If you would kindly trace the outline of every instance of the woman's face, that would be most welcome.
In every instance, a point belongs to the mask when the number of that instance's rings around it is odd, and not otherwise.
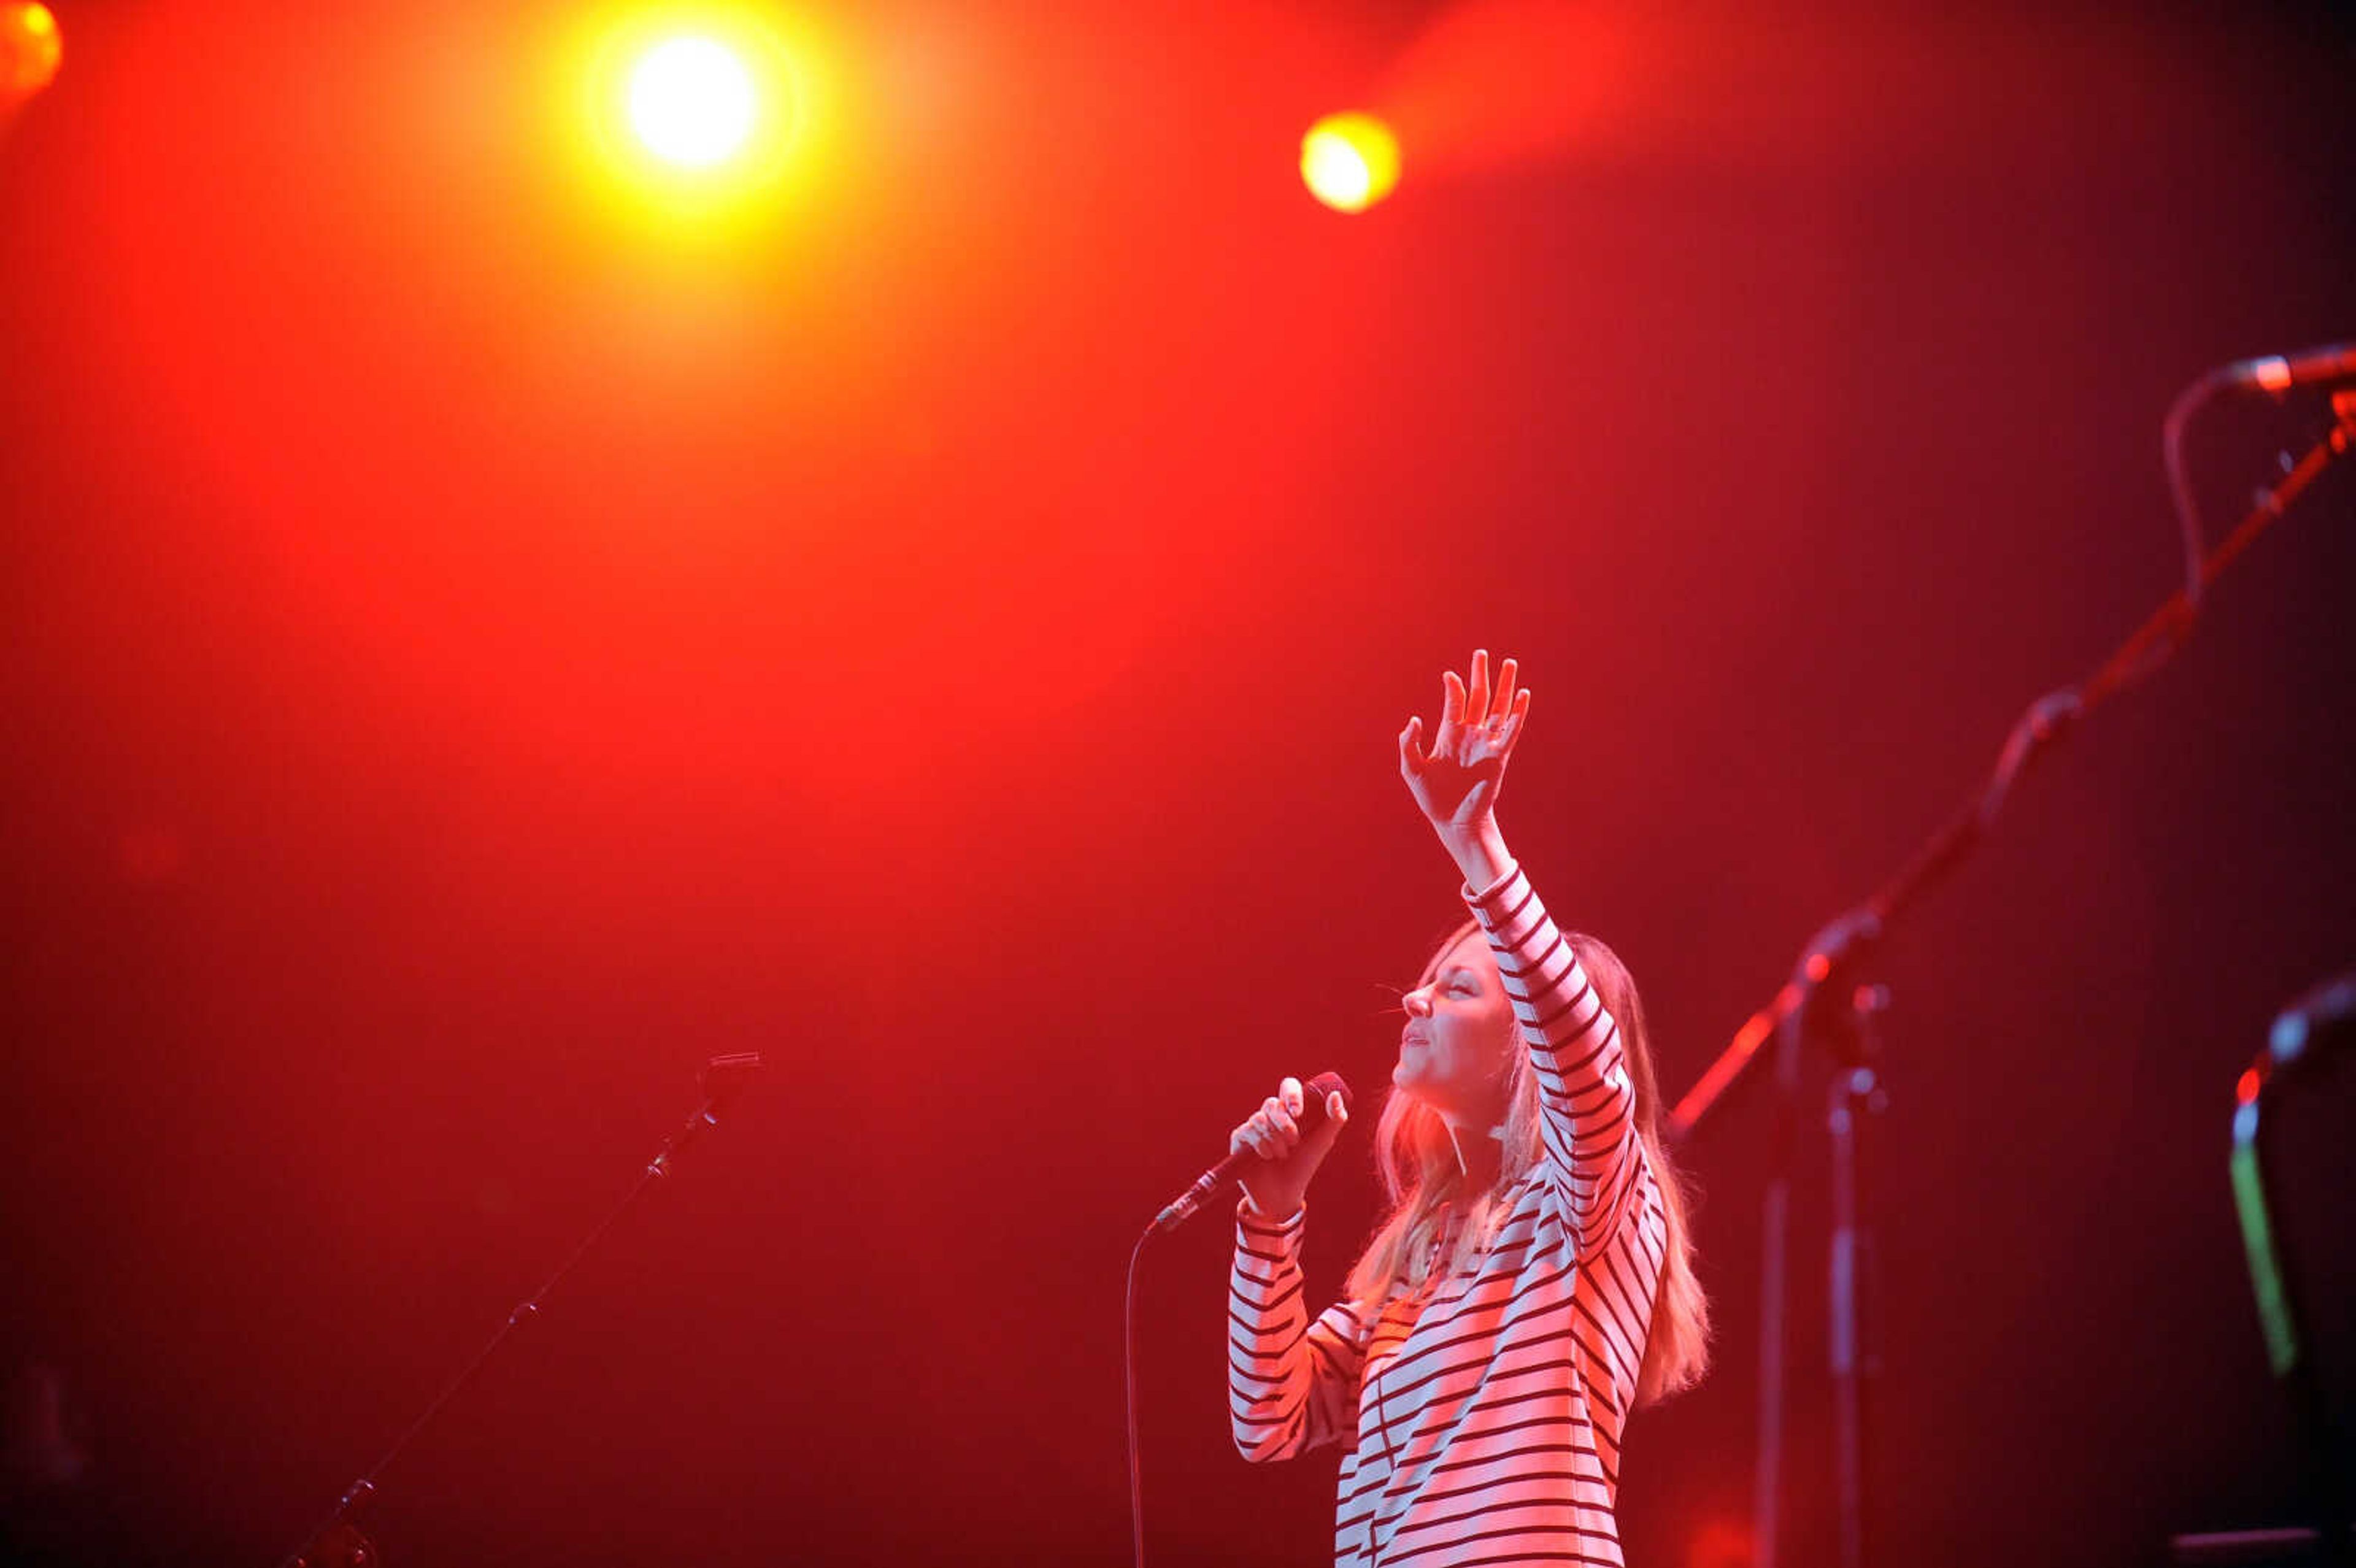
[[[1403,998],[1407,1018],[1393,1083],[1458,1125],[1484,1132],[1505,1122],[1507,1073],[1515,1042],[1515,1021],[1493,955],[1483,933],[1475,931],[1457,940],[1438,957],[1428,980]]]

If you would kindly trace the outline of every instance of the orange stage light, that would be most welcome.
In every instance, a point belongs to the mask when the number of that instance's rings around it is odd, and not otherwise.
[[[1328,115],[1315,123],[1303,138],[1301,157],[1301,176],[1312,193],[1327,206],[1344,212],[1361,212],[1384,198],[1396,185],[1399,171],[1398,147],[1392,132],[1380,121],[1364,112],[1349,112]]]
[[[55,17],[46,5],[37,3],[0,4],[0,104],[23,101],[53,80],[61,61],[61,39]]]

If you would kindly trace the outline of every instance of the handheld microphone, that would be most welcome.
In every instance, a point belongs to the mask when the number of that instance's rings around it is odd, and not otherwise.
[[[1184,1193],[1163,1209],[1156,1218],[1153,1228],[1165,1232],[1173,1230],[1193,1215],[1211,1194],[1248,1163],[1260,1157],[1248,1149],[1231,1150],[1221,1161],[1205,1172]],[[1328,1072],[1317,1074],[1303,1085],[1304,1109],[1300,1120],[1305,1128],[1324,1118],[1328,1097],[1339,1093],[1346,1111],[1352,1102],[1351,1091],[1338,1073]]]
[[[2286,355],[2257,357],[2233,362],[2215,373],[2218,384],[2235,390],[2259,390],[2279,399],[2297,387],[2356,379],[2356,342],[2323,346]]]

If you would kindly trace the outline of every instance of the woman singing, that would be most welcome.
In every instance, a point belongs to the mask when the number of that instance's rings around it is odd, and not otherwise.
[[[1622,1435],[1629,1411],[1695,1383],[1707,1366],[1707,1304],[1693,1274],[1680,1179],[1658,1140],[1655,1080],[1636,991],[1624,968],[1601,942],[1559,932],[1506,848],[1494,816],[1495,797],[1530,705],[1509,658],[1492,690],[1485,651],[1463,678],[1446,673],[1441,719],[1427,747],[1419,717],[1399,735],[1401,773],[1462,874],[1472,920],[1440,948],[1408,997],[1398,1064],[1375,1136],[1391,1208],[1351,1275],[1344,1300],[1311,1318],[1299,1264],[1305,1190],[1347,1116],[1337,1094],[1305,1132],[1301,1083],[1289,1077],[1230,1142],[1260,1157],[1245,1169],[1232,1280],[1229,1377],[1234,1437],[1248,1459],[1269,1461],[1341,1443],[1335,1559],[1342,1564],[1621,1563],[1614,1512]]]

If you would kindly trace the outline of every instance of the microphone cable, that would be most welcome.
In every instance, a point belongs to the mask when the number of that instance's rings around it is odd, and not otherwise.
[[[1127,1435],[1133,1563],[1133,1568],[1144,1568],[1144,1534],[1142,1518],[1141,1474],[1136,1344],[1136,1314],[1139,1265],[1146,1244],[1161,1227],[1150,1223],[1135,1244],[1129,1263],[1124,1315],[1124,1364],[1127,1412]]]
[[[1145,1568],[1136,1333],[1139,1267],[1146,1243],[1158,1232],[1173,1229],[1198,1211],[1203,1201],[1248,1157],[1233,1148],[1227,1157],[1209,1170],[1144,1228],[1133,1248],[1128,1268],[1124,1307],[1123,1349],[1132,1542],[1132,1568]],[[1348,1085],[1339,1074],[1330,1071],[1312,1076],[1303,1086],[1305,1116],[1312,1106],[1322,1118],[1333,1096],[1339,1095],[1345,1112],[1352,1097]]]

